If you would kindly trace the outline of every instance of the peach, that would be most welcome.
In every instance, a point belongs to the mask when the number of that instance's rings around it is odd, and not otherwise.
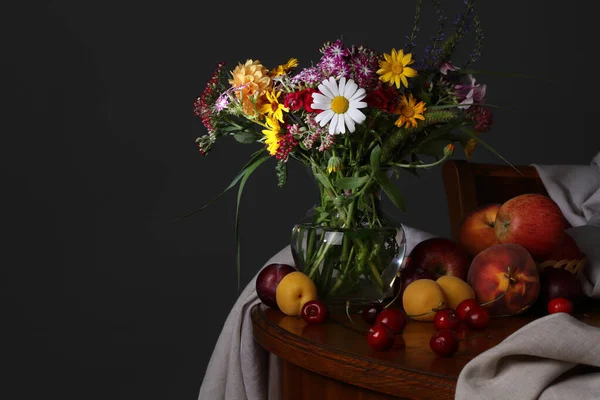
[[[485,249],[499,243],[494,229],[496,216],[501,206],[501,203],[490,203],[479,207],[470,213],[464,218],[459,227],[459,234],[458,241],[461,246],[466,249],[469,254],[474,257],[480,252]]]
[[[492,246],[480,252],[473,260],[468,272],[467,281],[472,287],[479,302],[486,305],[492,316],[505,316],[518,314],[529,308],[538,298],[540,291],[540,280],[536,263],[531,255],[523,246],[512,243],[505,243]]]

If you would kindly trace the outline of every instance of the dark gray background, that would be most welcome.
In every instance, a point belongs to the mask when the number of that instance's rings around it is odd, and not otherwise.
[[[296,56],[303,68],[318,60],[321,43],[342,37],[347,44],[363,44],[381,52],[402,47],[412,26],[414,1],[387,3],[369,2],[352,9],[344,3],[173,2],[55,1],[4,5],[0,17],[2,196],[1,330],[2,337],[0,397],[13,400],[38,398],[85,399],[195,399],[210,356],[225,319],[237,296],[234,239],[235,191],[231,191],[203,212],[174,223],[175,219],[207,202],[228,184],[255,148],[224,139],[207,158],[198,153],[193,139],[206,132],[191,107],[220,60],[232,67],[250,57],[272,67]],[[597,131],[597,64],[591,60],[597,47],[595,14],[580,1],[553,4],[543,0],[522,1],[482,1],[479,10],[486,36],[482,58],[473,66],[478,69],[543,76],[546,80],[478,74],[478,81],[488,85],[488,102],[515,109],[495,109],[494,129],[483,137],[514,164],[587,164],[600,147]],[[266,164],[249,179],[241,208],[242,287],[246,285],[269,257],[288,244],[289,231],[317,197],[308,175],[299,165],[290,165],[288,187],[277,188],[272,162]],[[407,174],[398,184],[407,198],[408,213],[401,213],[387,203],[388,211],[404,223],[445,237],[449,235],[447,206],[439,168],[426,171],[419,180]],[[419,46],[432,34],[434,15],[426,6]],[[472,160],[503,163],[490,152],[479,147]],[[449,23],[463,2],[447,0]],[[459,50],[459,63],[471,48]]]

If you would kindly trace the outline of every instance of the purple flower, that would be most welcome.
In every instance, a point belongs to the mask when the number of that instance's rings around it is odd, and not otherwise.
[[[343,57],[335,56],[323,56],[318,64],[318,68],[319,68],[323,76],[327,77],[332,76],[338,79],[343,76],[348,77],[349,69]]]
[[[455,86],[456,94],[460,105],[459,108],[464,109],[468,109],[472,104],[477,103],[485,103],[486,85],[476,84],[476,80],[473,76],[469,74],[468,76],[469,82],[468,84],[459,84]]]
[[[324,58],[342,58],[346,56],[348,51],[345,49],[342,41],[339,39],[332,43],[328,42],[324,44],[323,48],[321,50]]]
[[[351,72],[350,78],[354,79],[360,87],[367,89],[374,89],[379,81],[376,71],[380,68],[378,62],[379,58],[377,53],[365,47],[361,46],[362,47],[353,47],[350,52],[350,56],[348,62]]]
[[[215,103],[215,109],[218,113],[219,112],[226,108],[229,104],[229,100],[227,96],[227,92],[226,92],[220,95]]]
[[[448,61],[443,63],[440,68],[440,72],[444,75],[447,75],[448,71],[455,71],[460,70],[460,68],[452,65],[452,63]]]
[[[292,83],[297,84],[303,84],[308,87],[317,86],[324,78],[323,74],[315,67],[310,67],[304,69],[296,75],[291,79]]]

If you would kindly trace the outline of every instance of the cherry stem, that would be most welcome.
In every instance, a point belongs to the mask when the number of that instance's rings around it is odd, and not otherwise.
[[[355,323],[350,315],[349,310],[350,305],[350,301],[348,300],[347,299],[345,309],[347,317],[348,317],[352,324],[356,324]]]
[[[352,324],[352,325],[356,325],[356,324],[350,315],[349,310],[350,302],[348,299],[346,302],[346,314]],[[368,330],[362,330],[357,328],[353,326],[346,326],[350,329],[358,333],[363,334],[363,335],[368,333]]]
[[[481,306],[485,306],[501,299],[506,295],[510,287],[511,283],[515,283],[515,279],[511,276],[510,266],[508,266],[507,269],[507,275],[505,275],[508,279],[509,281],[505,290],[500,296],[494,299],[487,302],[481,303]]]
[[[463,339],[458,339],[458,341],[461,341],[470,339],[478,337],[484,336],[489,340],[491,340],[492,339],[490,335],[488,334],[483,333],[481,334],[477,334],[469,337],[461,338]]]
[[[383,307],[385,309],[387,308],[397,300],[401,292],[402,288],[399,288],[399,289],[395,296],[388,304]],[[401,271],[398,271],[396,277],[396,279],[399,279],[401,275]]]
[[[420,314],[411,315],[407,314],[407,316],[411,318],[416,317],[422,316],[437,312],[438,311],[444,308],[444,303],[442,300],[436,308],[434,308],[430,311]]]

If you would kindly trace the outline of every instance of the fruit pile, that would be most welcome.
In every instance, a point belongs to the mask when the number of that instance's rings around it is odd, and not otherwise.
[[[434,329],[430,342],[431,351],[440,356],[451,356],[458,350],[460,341],[468,339],[467,332],[478,331],[483,335],[492,317],[517,315],[537,305],[539,310],[549,314],[560,312],[571,314],[585,297],[577,276],[567,269],[548,267],[540,269],[540,263],[547,260],[583,259],[584,255],[566,231],[566,220],[558,207],[549,197],[538,194],[524,194],[513,198],[502,204],[485,205],[467,215],[460,225],[458,242],[438,236],[419,242],[408,256],[396,287],[396,296],[392,301],[371,303],[362,310],[362,318],[370,328],[361,330],[371,348],[376,351],[390,350],[409,321],[431,321]],[[323,324],[329,317],[329,311],[325,303],[319,300],[314,282],[306,275],[287,264],[270,264],[259,273],[256,280],[256,291],[261,301],[268,306],[277,308],[287,315],[301,318],[309,324]]]
[[[262,303],[272,308],[277,308],[285,314],[289,316],[300,316],[307,322],[313,324],[319,324],[324,322],[328,316],[328,310],[325,304],[318,299],[316,285],[307,275],[297,270],[291,265],[280,263],[272,263],[263,268],[257,276],[255,284],[256,292]]]
[[[571,271],[553,266],[560,266],[559,261],[580,261],[586,258],[573,238],[566,232],[568,224],[558,205],[547,195],[527,193],[512,198],[502,204],[494,203],[483,205],[466,216],[459,227],[458,244],[467,251],[473,259],[468,270],[467,280],[474,288],[477,298],[483,303],[498,297],[503,292],[507,290],[504,301],[499,301],[490,306],[491,316],[518,314],[532,307],[536,308],[540,311],[548,311],[550,301],[556,298],[563,298],[563,302],[570,302],[572,311],[585,298],[577,276]]]

